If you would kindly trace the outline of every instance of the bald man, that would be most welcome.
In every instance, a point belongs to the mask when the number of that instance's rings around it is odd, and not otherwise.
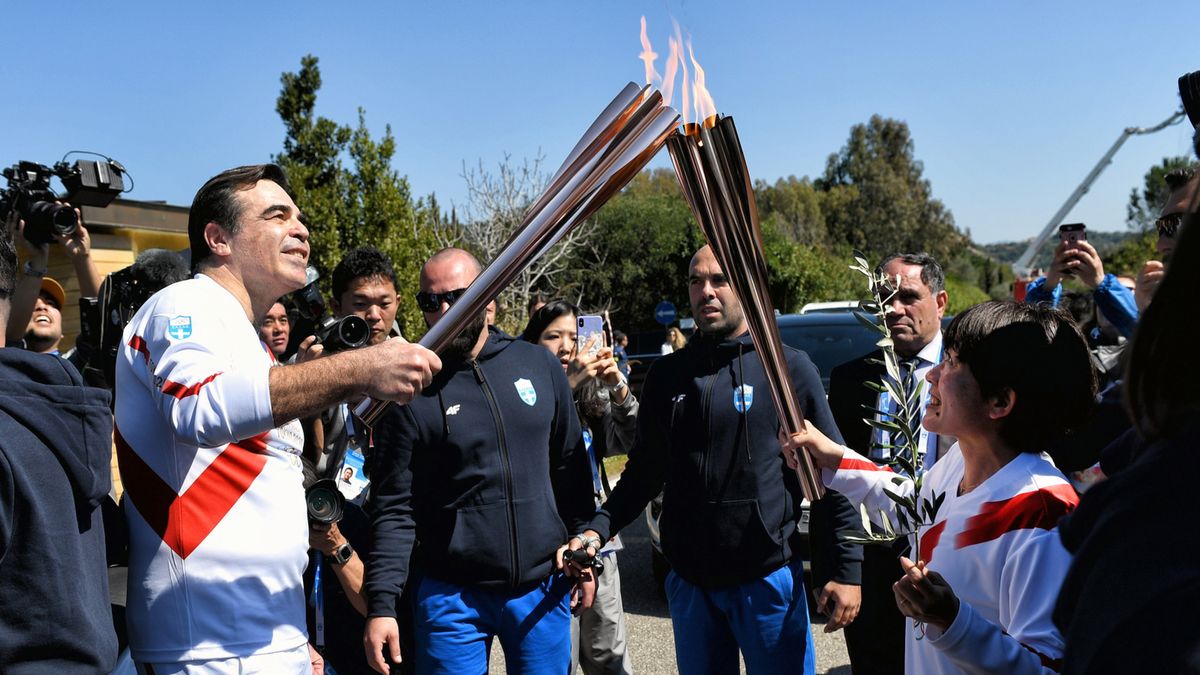
[[[491,640],[499,637],[511,673],[566,673],[570,660],[570,596],[574,582],[556,570],[556,554],[571,532],[579,532],[594,511],[591,476],[570,388],[558,360],[544,347],[512,338],[487,325],[486,311],[481,311],[442,354],[443,370],[411,405],[392,408],[375,428],[376,460],[372,475],[373,547],[367,568],[368,622],[365,639],[368,661],[381,672],[389,672],[385,659],[414,658],[417,673],[485,673]],[[470,253],[454,248],[441,250],[423,265],[417,302],[429,326],[440,321],[482,270]],[[400,653],[396,616],[405,587],[414,613],[415,651],[409,656]]]

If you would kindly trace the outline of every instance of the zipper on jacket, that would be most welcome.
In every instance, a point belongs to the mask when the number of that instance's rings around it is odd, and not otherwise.
[[[707,380],[702,398],[702,412],[707,419],[707,436],[701,458],[701,469],[703,480],[703,485],[706,490],[709,484],[709,458],[711,447],[711,441],[713,437],[713,413],[711,405],[712,399],[712,394],[719,372],[714,372]],[[710,367],[713,362],[710,355]]]
[[[515,507],[513,501],[513,487],[511,463],[498,406],[491,389],[477,360],[472,359],[470,362],[477,381],[485,395],[494,421],[502,463],[503,473],[503,480],[510,536],[510,574],[509,583],[511,587],[517,586],[520,579],[520,568],[519,551],[517,539]]]

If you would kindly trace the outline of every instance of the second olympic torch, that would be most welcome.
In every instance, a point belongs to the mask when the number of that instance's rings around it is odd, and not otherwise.
[[[803,429],[804,419],[789,375],[772,303],[768,294],[768,274],[752,184],[732,117],[713,115],[702,123],[688,124],[667,140],[667,146],[685,197],[718,261],[741,303],[755,348],[762,361],[772,397],[784,432],[790,435]],[[807,499],[815,501],[825,494],[823,485],[809,455],[801,450],[797,477]]]

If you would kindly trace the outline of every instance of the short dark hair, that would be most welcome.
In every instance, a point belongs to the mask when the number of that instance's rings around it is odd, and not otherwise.
[[[881,275],[885,267],[891,262],[898,259],[907,264],[922,266],[921,280],[930,290],[934,295],[945,289],[945,274],[942,267],[934,257],[924,252],[907,253],[901,252],[894,252],[881,260],[875,269],[876,276]]]
[[[955,352],[958,359],[968,367],[984,397],[998,396],[1008,389],[1016,395],[1016,403],[1000,429],[1000,438],[1019,452],[1040,452],[1048,450],[1060,439],[1086,423],[1093,409],[1096,390],[1096,376],[1085,339],[1068,313],[1061,309],[1012,301],[988,301],[974,306],[957,315],[944,332],[944,348]]]
[[[208,223],[215,222],[231,234],[235,234],[241,226],[242,207],[237,200],[236,193],[251,188],[261,180],[268,180],[278,184],[291,197],[292,192],[283,169],[273,163],[238,167],[224,171],[208,180],[196,194],[189,213],[188,226],[192,272],[198,271],[211,255],[211,251],[205,239],[205,229]]]
[[[562,316],[569,314],[578,317],[583,313],[579,307],[568,301],[559,299],[551,301],[539,308],[530,318],[521,336],[527,342],[536,343],[549,324]]]
[[[0,300],[10,299],[16,285],[17,257],[13,240],[6,232],[0,232]]]
[[[1193,165],[1174,169],[1165,174],[1164,178],[1170,192],[1174,192],[1186,186],[1196,175],[1196,166]]]
[[[1130,418],[1145,440],[1154,440],[1175,435],[1186,422],[1200,413],[1200,388],[1195,384],[1200,377],[1200,359],[1196,359],[1195,336],[1200,327],[1200,319],[1195,310],[1196,290],[1200,284],[1200,214],[1191,214],[1180,233],[1165,275],[1154,294],[1153,300],[1141,315],[1132,342],[1126,349],[1127,360],[1124,377],[1124,401]]]
[[[338,264],[335,268],[332,275],[332,289],[333,297],[340,299],[352,282],[358,279],[382,278],[391,283],[394,290],[396,286],[396,277],[392,261],[379,249],[372,246],[360,246],[350,251]]]

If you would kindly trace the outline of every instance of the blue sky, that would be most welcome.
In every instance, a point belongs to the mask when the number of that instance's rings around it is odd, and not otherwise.
[[[393,166],[410,179],[415,195],[436,192],[444,206],[464,204],[463,164],[493,167],[508,153],[518,159],[543,154],[551,173],[604,105],[628,81],[642,81],[638,17],[646,15],[655,50],[664,55],[672,15],[690,35],[719,110],[736,118],[752,175],[762,179],[821,174],[827,157],[845,142],[850,128],[875,113],[907,121],[934,192],[979,242],[1019,239],[1035,235],[1125,127],[1155,125],[1179,107],[1176,78],[1199,64],[1200,2],[704,2],[673,0],[660,2],[68,3],[9,3],[4,12],[7,42],[0,73],[8,95],[0,109],[0,164],[26,159],[52,164],[68,149],[95,150],[118,158],[137,180],[131,198],[187,205],[204,179],[227,167],[266,160],[281,149],[284,132],[274,108],[281,72],[296,70],[303,54],[319,55],[323,81],[317,113],[352,124],[361,105],[376,136],[390,123],[399,145]],[[1127,195],[1151,164],[1189,149],[1191,130],[1185,122],[1153,136],[1133,138],[1069,217],[1101,230],[1123,230]],[[654,164],[669,166],[664,152]]]

